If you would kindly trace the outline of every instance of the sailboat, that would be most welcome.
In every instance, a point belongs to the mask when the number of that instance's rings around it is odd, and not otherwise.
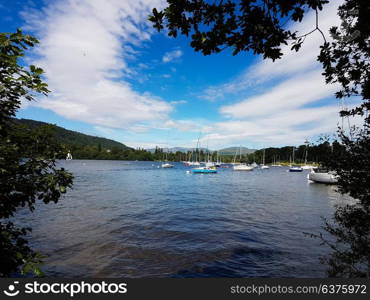
[[[274,155],[274,161],[272,165],[270,166],[273,167],[282,167],[282,165],[278,163],[277,163],[276,159],[276,155]]]
[[[308,180],[312,181],[312,182],[328,184],[336,184],[338,181],[338,176],[333,172],[331,172],[327,170],[321,169],[315,170],[311,169],[311,171],[307,176]]]
[[[216,164],[212,161],[212,157],[208,147],[208,139],[207,142],[207,162],[205,162],[205,165],[207,168],[216,167]]]
[[[308,165],[307,164],[308,151],[309,143],[306,139],[305,144],[306,144],[305,155],[305,161],[303,166],[302,167],[303,170],[308,170],[317,168],[316,166]]]
[[[217,167],[221,167],[222,163],[219,157],[219,151],[217,151],[216,160],[215,166]]]
[[[265,149],[263,149],[263,160],[262,164],[260,168],[263,169],[269,169],[269,166],[265,165]]]
[[[233,168],[233,170],[236,171],[251,171],[255,168],[252,166],[248,165],[244,163],[242,163],[236,164],[236,162],[237,150],[234,157]],[[239,159],[241,162],[241,145],[239,148]]]
[[[166,162],[164,163],[162,163],[161,167],[164,168],[172,168],[175,166],[167,162],[168,161],[168,147],[165,155],[165,160]]]
[[[294,153],[295,149],[293,146],[292,151],[292,163],[289,169],[289,172],[301,172],[303,171],[302,167],[298,166],[295,166],[294,163]]]
[[[66,157],[66,160],[72,160],[72,156],[69,150]]]

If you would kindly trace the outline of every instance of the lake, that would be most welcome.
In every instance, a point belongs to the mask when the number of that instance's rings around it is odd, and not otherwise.
[[[319,257],[328,253],[328,249],[320,245],[319,241],[308,236],[304,232],[319,233],[323,224],[322,217],[331,218],[336,204],[341,205],[350,200],[336,193],[335,186],[307,183],[307,171],[300,173],[288,173],[286,166],[248,172],[238,172],[225,168],[220,168],[218,174],[186,174],[188,168],[177,162],[174,169],[161,169],[158,162],[72,160],[58,162],[75,175],[74,186],[57,204],[39,205],[33,214],[24,209],[15,217],[18,223],[32,227],[31,242],[32,247],[48,256],[42,268],[47,276],[68,277],[124,277],[128,278],[147,277],[325,277],[325,266],[319,263]]]

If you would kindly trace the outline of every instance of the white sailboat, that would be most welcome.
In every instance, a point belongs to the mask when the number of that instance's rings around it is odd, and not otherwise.
[[[302,167],[298,166],[295,166],[294,163],[294,153],[295,149],[293,146],[292,151],[292,164],[290,165],[289,172],[301,172],[303,171]]]
[[[324,170],[320,169],[316,170],[311,169],[311,171],[307,176],[308,180],[312,181],[312,182],[328,184],[336,184],[338,181],[338,176],[333,172],[327,171],[329,170]]]
[[[246,164],[241,164],[237,165],[234,165],[233,168],[234,171],[253,171],[254,167],[250,166]]]
[[[272,165],[270,166],[273,167],[281,167],[283,166],[279,163],[277,163],[276,159],[276,155],[274,155],[274,161]]]
[[[263,149],[263,160],[262,164],[260,168],[263,169],[269,169],[269,166],[265,165],[265,149]]]
[[[220,159],[219,155],[219,151],[217,151],[216,161],[215,166],[217,167],[221,167],[222,163],[222,161]]]
[[[237,150],[234,157],[233,168],[233,170],[236,171],[251,171],[255,168],[252,166],[248,165],[244,163],[239,162],[238,165],[236,162]],[[241,162],[241,145],[239,148],[239,159]]]
[[[169,163],[164,163],[160,166],[163,168],[172,168],[175,166]]]
[[[204,164],[206,168],[211,168],[216,167],[216,166],[215,162],[212,161],[212,157],[208,146],[209,146],[208,139],[207,142],[207,160]]]
[[[169,163],[168,162],[168,148],[167,146],[167,150],[165,154],[165,162],[161,164],[161,167],[164,168],[172,168],[175,166]]]
[[[303,166],[302,167],[303,170],[309,170],[317,168],[316,166],[308,165],[307,163],[308,151],[309,143],[306,139],[305,144],[306,144],[305,155],[305,161]]]
[[[69,150],[66,157],[66,160],[72,160],[73,158],[72,159],[72,155]]]

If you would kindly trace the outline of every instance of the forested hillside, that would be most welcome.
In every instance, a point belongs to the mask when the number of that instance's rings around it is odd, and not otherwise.
[[[99,146],[106,149],[111,149],[115,147],[122,149],[132,149],[119,142],[110,139],[94,136],[89,135],[74,131],[63,128],[53,124],[55,137],[61,144],[81,146]],[[27,119],[13,119],[18,123],[22,124],[30,128],[36,128],[41,126],[52,125],[48,123]]]

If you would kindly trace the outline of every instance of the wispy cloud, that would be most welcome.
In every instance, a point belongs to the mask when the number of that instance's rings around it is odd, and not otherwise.
[[[270,90],[258,95],[250,97],[235,104],[221,107],[220,112],[228,116],[236,118],[240,118],[280,114],[302,106],[306,104],[314,102],[333,95],[335,89],[335,85],[326,85],[323,77],[319,72],[312,71],[303,75],[293,77],[275,86]]]
[[[53,2],[42,11],[37,14],[33,11],[29,13],[24,13],[29,26],[32,30],[36,31],[41,40],[41,46],[37,49],[38,63],[46,70],[46,78],[50,88],[53,92],[49,98],[38,100],[37,105],[51,110],[61,115],[71,119],[83,121],[100,126],[121,128],[127,126],[167,119],[172,109],[172,105],[152,95],[136,92],[125,79],[132,71],[129,67],[127,62],[136,47],[149,40],[151,31],[146,21],[152,7],[161,7],[161,1],[154,0],[126,1],[112,0],[106,1],[94,0],[66,0]]]
[[[171,129],[175,129],[182,132],[198,132],[202,130],[202,127],[201,122],[200,122],[196,120],[169,120],[164,123],[164,127],[167,128]]]
[[[185,100],[176,100],[169,102],[174,105],[182,104],[186,104],[189,103]]]
[[[182,56],[183,54],[183,52],[181,50],[177,49],[178,50],[169,51],[171,52],[166,52],[162,58],[162,62],[165,63],[167,63],[173,61],[173,60],[178,58]]]

